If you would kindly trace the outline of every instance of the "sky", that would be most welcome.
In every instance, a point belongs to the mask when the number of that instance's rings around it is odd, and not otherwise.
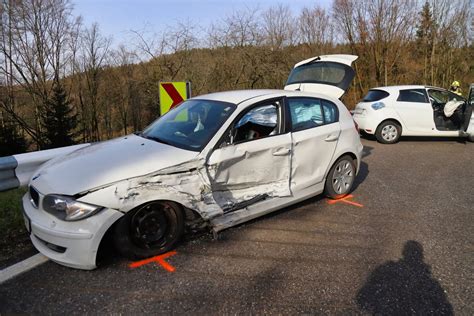
[[[149,32],[158,32],[165,31],[167,27],[174,25],[178,22],[189,21],[194,24],[205,27],[236,11],[247,8],[258,8],[262,10],[279,3],[289,6],[297,15],[303,7],[313,7],[317,5],[324,7],[330,7],[332,0],[257,0],[252,1],[246,0],[165,0],[72,0],[75,14],[83,17],[84,24],[88,26],[95,22],[99,24],[100,30],[104,35],[112,37],[114,44],[127,41],[130,37],[130,30],[145,30]]]

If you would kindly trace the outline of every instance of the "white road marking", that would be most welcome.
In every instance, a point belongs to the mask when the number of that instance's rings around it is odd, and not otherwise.
[[[38,254],[6,268],[0,271],[0,284],[6,281],[32,269],[37,266],[42,264],[49,259],[43,255],[39,253]]]

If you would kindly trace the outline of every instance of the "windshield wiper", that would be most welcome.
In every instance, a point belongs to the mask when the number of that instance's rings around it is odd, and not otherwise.
[[[171,145],[170,143],[158,137],[154,136],[148,136],[148,135],[146,136],[142,135],[144,138],[156,141],[157,142],[163,143],[164,144]]]

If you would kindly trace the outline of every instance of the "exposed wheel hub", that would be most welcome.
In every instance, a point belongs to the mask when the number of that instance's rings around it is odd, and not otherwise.
[[[155,205],[148,205],[136,213],[132,218],[131,226],[133,231],[133,237],[139,245],[145,248],[152,248],[157,246],[159,247],[163,242],[168,230],[168,219],[162,207]]]

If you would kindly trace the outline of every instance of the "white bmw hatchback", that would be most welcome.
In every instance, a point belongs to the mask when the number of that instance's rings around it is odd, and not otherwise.
[[[129,259],[144,258],[163,253],[173,248],[185,232],[206,227],[216,232],[325,192],[329,197],[338,198],[350,192],[360,165],[362,145],[350,113],[338,98],[343,94],[354,74],[350,66],[356,56],[323,56],[298,64],[291,73],[287,90],[256,90],[223,92],[199,96],[185,101],[150,125],[143,132],[92,145],[48,162],[33,174],[29,184],[29,191],[23,198],[25,217],[33,244],[42,253],[53,260],[67,266],[84,269],[95,269],[97,252],[105,234],[109,232],[118,251]]]
[[[451,137],[465,137],[474,142],[474,122],[473,105],[471,101],[466,101],[463,97],[441,88],[426,86],[390,86],[370,89],[368,93],[356,107],[353,116],[361,132],[374,135],[379,142],[389,144],[397,142],[401,136],[428,136]]]

